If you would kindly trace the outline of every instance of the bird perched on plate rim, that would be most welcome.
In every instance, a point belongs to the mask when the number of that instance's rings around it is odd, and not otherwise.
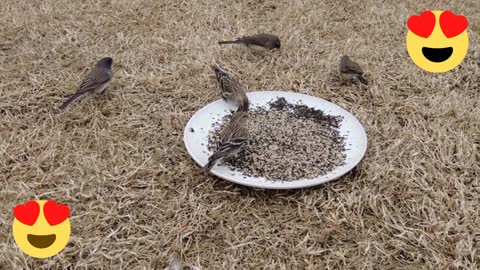
[[[245,92],[245,87],[232,75],[223,69],[218,65],[213,65],[212,68],[214,70],[217,81],[220,89],[221,95],[224,100],[228,102],[232,102],[238,105],[238,111],[248,111],[250,102]]]

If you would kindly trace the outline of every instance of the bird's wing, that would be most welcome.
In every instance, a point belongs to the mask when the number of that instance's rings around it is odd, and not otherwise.
[[[268,42],[268,40],[266,37],[260,36],[245,36],[238,39],[243,42],[243,43],[251,45],[255,45],[264,47],[266,42]]]
[[[243,91],[241,87],[242,87],[240,83],[233,77],[228,75],[225,75],[220,78],[219,82],[222,89],[222,96],[227,99],[231,99],[237,96],[240,91]]]
[[[217,151],[219,152],[226,153],[234,149],[236,149],[243,145],[244,141],[245,143],[245,138],[234,138],[236,139],[231,139],[223,141],[222,141],[219,143]]]
[[[361,67],[356,62],[350,61],[345,65],[345,72],[349,73],[362,74],[363,74],[363,71]]]
[[[230,122],[221,132],[220,135],[220,140],[217,146],[218,149],[226,147],[224,145],[239,143],[246,140],[246,135],[247,133],[245,127],[241,123],[239,124]]]
[[[88,73],[87,75],[82,82],[79,87],[76,93],[77,94],[86,92],[91,91],[102,85],[107,82],[111,79],[111,76],[108,71],[105,70],[95,69]]]

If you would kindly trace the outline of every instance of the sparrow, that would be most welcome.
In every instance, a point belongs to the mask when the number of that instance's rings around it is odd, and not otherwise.
[[[96,93],[97,94],[102,94],[108,86],[112,79],[113,75],[112,71],[112,67],[113,59],[109,57],[106,57],[101,59],[97,62],[95,66],[85,77],[78,88],[78,90],[65,101],[60,107],[63,111],[67,106],[78,98],[86,94]]]
[[[247,139],[248,135],[248,131],[245,125],[247,114],[248,113],[241,111],[235,113],[227,124],[223,129],[220,134],[220,139],[214,152],[208,159],[208,163],[205,165],[204,170],[205,172],[209,172],[214,165],[221,159],[232,155],[238,152],[245,143]]]
[[[248,111],[249,107],[249,100],[245,92],[244,86],[235,78],[224,70],[218,65],[213,65],[212,68],[214,70],[216,78],[220,88],[222,98],[228,102],[232,102],[238,104],[238,111]]]
[[[281,45],[280,39],[276,35],[271,34],[260,33],[262,34],[258,34],[250,36],[244,36],[232,41],[222,41],[218,42],[219,45],[230,44],[242,44],[254,51],[260,52],[275,49],[280,49]]]
[[[345,55],[341,57],[340,64],[340,72],[343,79],[346,80],[354,81],[359,82],[362,84],[367,85],[368,83],[364,77],[363,76],[363,71],[359,64],[351,60],[348,56]]]

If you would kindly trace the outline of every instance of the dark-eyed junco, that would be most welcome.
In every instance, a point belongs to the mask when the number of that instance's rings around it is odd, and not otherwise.
[[[340,72],[343,79],[346,80],[352,81],[359,82],[365,85],[369,84],[363,76],[363,71],[359,64],[351,60],[348,56],[345,55],[341,57],[340,64]]]
[[[214,165],[221,159],[232,155],[236,153],[243,146],[247,139],[248,135],[248,131],[245,125],[247,114],[248,113],[240,111],[235,113],[227,124],[221,132],[220,135],[220,140],[218,144],[214,153],[209,157],[208,162],[205,166],[204,169],[205,172],[209,172]]]
[[[226,44],[242,44],[255,51],[264,51],[274,49],[280,49],[281,45],[280,39],[276,36],[272,34],[261,33],[259,34],[237,38],[236,40],[230,41],[221,41],[217,43],[221,45]]]
[[[234,77],[218,65],[213,65],[212,68],[214,71],[220,88],[221,94],[224,100],[228,102],[233,102],[239,105],[238,111],[248,111],[249,107],[249,101],[247,96],[245,92],[244,86]]]
[[[113,61],[111,57],[106,57],[99,60],[95,66],[85,77],[79,87],[77,91],[72,95],[61,105],[60,109],[65,109],[68,105],[81,96],[85,94],[89,94],[94,93],[99,94],[103,93],[108,86],[112,79],[113,75],[112,70],[112,65]]]

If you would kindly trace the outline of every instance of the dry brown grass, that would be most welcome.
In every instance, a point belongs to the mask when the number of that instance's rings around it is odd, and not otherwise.
[[[480,234],[479,230],[480,182],[480,69],[478,56],[480,49],[480,0],[455,1],[455,5],[437,1],[325,0],[260,0],[240,1],[114,0],[110,1],[22,0],[2,0],[0,7],[0,181],[0,268],[5,269],[160,269],[167,266],[172,254],[178,253],[186,263],[199,269],[478,269],[480,265]],[[339,180],[313,189],[285,192],[256,190],[234,185],[220,179],[203,175],[185,151],[182,140],[183,127],[194,111],[220,97],[209,65],[216,61],[234,70],[251,89],[291,90],[324,98],[345,107],[360,119],[367,129],[370,144],[366,158],[353,173]],[[425,9],[451,9],[469,17],[470,51],[461,67],[447,74],[432,74],[420,71],[409,59],[404,44],[407,17]],[[58,256],[43,260],[30,258],[18,249],[11,234],[12,208],[33,198],[55,199],[70,206],[72,227],[71,241]],[[87,98],[59,114],[57,108],[78,83],[81,75],[101,57],[106,55],[114,57],[114,82],[108,92],[98,99]],[[216,46],[217,40],[263,31],[277,33],[283,40],[283,51],[265,57],[253,55],[242,49]],[[347,53],[362,64],[372,82],[366,90],[340,85],[337,78],[337,63],[342,53]]]

